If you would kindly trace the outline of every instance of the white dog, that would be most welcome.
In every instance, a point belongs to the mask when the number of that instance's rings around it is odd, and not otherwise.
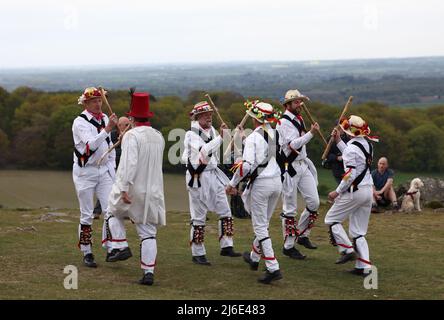
[[[411,212],[414,210],[422,211],[420,205],[420,188],[424,186],[424,184],[419,178],[415,178],[410,182],[410,187],[406,194],[404,196],[402,202],[400,211],[405,212]]]

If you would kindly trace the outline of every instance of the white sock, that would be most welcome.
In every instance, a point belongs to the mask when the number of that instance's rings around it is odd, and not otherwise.
[[[92,250],[91,245],[82,245],[81,243],[80,248],[84,255],[85,257],[88,254],[92,253]]]

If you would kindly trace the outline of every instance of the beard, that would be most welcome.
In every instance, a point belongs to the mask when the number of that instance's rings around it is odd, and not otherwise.
[[[200,126],[204,129],[208,129],[211,128],[212,124],[212,120],[208,121],[205,121],[201,123],[200,122]]]
[[[297,115],[301,114],[301,107],[291,107],[287,109],[289,110],[289,111],[295,115]]]

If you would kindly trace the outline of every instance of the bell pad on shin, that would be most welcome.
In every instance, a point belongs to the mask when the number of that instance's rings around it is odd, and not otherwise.
[[[204,242],[205,228],[205,226],[204,225],[196,226],[193,225],[193,237],[191,241],[191,242],[196,244],[200,244]]]
[[[79,246],[82,245],[91,245],[92,243],[92,227],[89,225],[85,225],[81,224],[79,239]]]

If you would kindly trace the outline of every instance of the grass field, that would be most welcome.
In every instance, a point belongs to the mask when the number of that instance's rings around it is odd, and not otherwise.
[[[38,171],[0,170],[0,206],[7,208],[40,208],[44,207],[59,208],[78,208],[78,202],[76,197],[72,180],[72,174],[68,171]],[[176,211],[188,211],[188,197],[186,193],[184,175],[172,174],[164,174],[165,198],[167,210]],[[335,188],[335,182],[329,170],[318,168],[319,184],[319,190],[321,197]],[[417,176],[428,176],[443,177],[444,174],[396,173],[395,184],[399,184],[408,181]]]
[[[285,279],[266,287],[256,282],[259,272],[250,271],[240,258],[227,258],[218,255],[216,217],[213,213],[209,215],[206,241],[208,258],[214,263],[211,267],[194,265],[191,261],[191,256],[188,244],[189,226],[187,213],[167,212],[167,227],[160,229],[158,236],[158,255],[154,287],[141,286],[135,283],[140,277],[138,243],[133,225],[127,223],[128,236],[134,257],[124,262],[104,263],[105,253],[99,246],[101,221],[94,221],[94,249],[99,266],[96,270],[83,267],[80,253],[76,247],[78,218],[78,210],[58,210],[54,217],[47,214],[55,211],[49,209],[27,210],[0,210],[0,299],[237,299],[444,299],[444,261],[443,256],[444,214],[427,211],[420,214],[378,214],[371,217],[368,238],[371,251],[371,259],[378,269],[378,290],[364,290],[362,278],[346,274],[344,270],[351,268],[353,264],[338,266],[333,263],[337,256],[336,250],[328,242],[327,228],[322,223],[327,208],[323,205],[318,222],[313,231],[312,238],[320,247],[315,251],[302,250],[309,256],[305,261],[292,261],[281,254],[280,221],[276,213],[272,219],[271,230],[273,245]],[[239,251],[249,250],[252,233],[251,221],[235,219],[236,232],[235,245]],[[66,265],[76,265],[79,271],[79,290],[65,290],[63,286],[64,275],[63,270]]]
[[[278,207],[272,221],[270,229],[276,254],[285,278],[263,291],[263,286],[256,282],[259,272],[251,272],[241,258],[220,257],[217,242],[216,215],[209,213],[206,241],[208,257],[214,265],[209,268],[192,264],[188,243],[189,229],[188,200],[182,175],[165,175],[165,192],[167,212],[167,226],[159,230],[158,241],[159,250],[155,286],[148,288],[135,284],[141,275],[139,264],[139,245],[133,226],[127,222],[128,234],[134,257],[125,262],[113,263],[104,263],[105,255],[99,244],[102,221],[94,221],[95,238],[94,251],[100,267],[95,270],[83,267],[80,253],[76,247],[79,212],[70,172],[34,171],[0,171],[0,239],[0,299],[238,299],[444,299],[444,250],[442,246],[444,238],[444,214],[429,211],[419,214],[379,214],[371,217],[368,237],[372,260],[378,269],[379,290],[366,290],[363,286],[363,280],[345,273],[352,265],[338,266],[333,263],[337,257],[336,249],[329,244],[327,230],[323,223],[323,218],[328,208],[324,203],[321,207],[319,221],[313,231],[312,239],[319,245],[319,249],[314,251],[302,250],[309,258],[305,261],[292,261],[281,254],[282,243]],[[249,250],[252,236],[251,220],[236,219],[236,246],[238,251]],[[63,286],[65,265],[76,265],[79,269],[79,290],[65,290]],[[320,168],[319,175],[320,185],[330,190],[335,186],[329,171]],[[397,182],[401,183],[419,175],[414,173],[397,173]]]
[[[78,208],[78,203],[72,179],[72,173],[69,171],[39,171],[17,170],[0,170],[0,205],[6,208],[40,208],[44,207],[59,208]],[[185,211],[188,207],[188,197],[186,196],[185,179],[183,175],[169,174],[165,174],[164,178],[166,202],[168,206],[168,210],[179,211]]]

